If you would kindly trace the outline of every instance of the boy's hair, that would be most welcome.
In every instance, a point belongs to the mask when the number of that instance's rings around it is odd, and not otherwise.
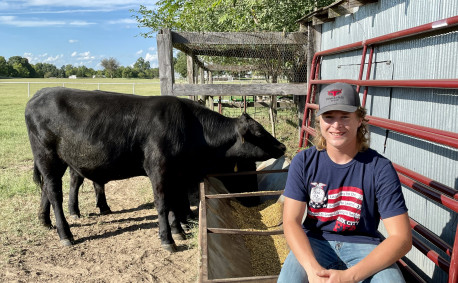
[[[366,109],[362,107],[358,107],[358,108],[355,112],[358,118],[361,118],[362,120],[361,126],[358,128],[357,135],[357,140],[358,148],[359,152],[363,152],[369,148],[369,132],[368,127],[369,129],[368,122],[369,120],[365,118],[366,114]],[[317,150],[321,151],[326,149],[326,139],[322,136],[320,126],[320,121],[319,116],[315,116],[315,122],[314,126],[316,133],[313,139],[313,143],[317,149]]]

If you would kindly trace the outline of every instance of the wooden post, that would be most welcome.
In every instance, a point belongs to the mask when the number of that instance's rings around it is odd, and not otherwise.
[[[187,56],[187,76],[188,84],[194,84],[194,64],[192,56],[188,55]],[[195,96],[189,96],[189,100],[190,99],[195,101]]]
[[[207,72],[208,78],[208,84],[213,84],[213,78],[212,73],[209,69]],[[211,108],[214,112],[214,105],[213,96],[209,96],[209,97],[211,101]]]
[[[189,84],[193,84],[194,82],[194,73],[193,60],[191,56],[189,55],[187,55],[187,79]]]
[[[273,135],[276,139],[276,134],[275,127],[277,112],[277,96],[273,95],[270,98],[270,109],[269,111],[271,123],[272,129],[272,137]]]
[[[173,95],[174,74],[173,67],[173,53],[172,38],[170,29],[162,29],[157,36],[157,42],[159,66],[159,77],[160,81],[161,95]]]
[[[270,107],[269,111],[272,129],[272,134],[275,138],[276,136],[275,126],[277,115],[277,97],[276,95],[272,95],[271,97],[270,95]],[[277,74],[272,74],[272,82],[273,84],[277,84],[278,80],[278,78]]]
[[[205,84],[205,72],[203,68],[200,67],[198,68],[199,72],[198,71],[199,75],[200,84]],[[201,98],[204,105],[206,105],[206,107],[209,107],[208,102],[208,96],[204,95],[202,95]]]

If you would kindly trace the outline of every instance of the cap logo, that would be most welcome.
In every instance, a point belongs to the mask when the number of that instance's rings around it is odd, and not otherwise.
[[[334,97],[342,93],[342,89],[332,89],[334,90],[329,90],[328,93],[329,96],[334,96]]]

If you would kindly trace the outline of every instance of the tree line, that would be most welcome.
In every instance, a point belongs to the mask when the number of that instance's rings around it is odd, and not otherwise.
[[[70,64],[64,65],[59,68],[52,64],[48,63],[42,63],[30,64],[28,59],[20,56],[13,56],[6,60],[4,56],[0,56],[0,77],[25,78],[49,78],[53,77],[60,78],[67,78],[71,76],[82,77],[82,78],[95,76],[99,77],[120,78],[146,78],[150,79],[159,77],[159,72],[158,68],[150,68],[150,61],[146,61],[141,57],[135,62],[133,66],[120,66],[119,62],[113,58],[106,58],[101,60],[101,66],[105,69],[101,70],[96,70],[84,66],[74,66]]]

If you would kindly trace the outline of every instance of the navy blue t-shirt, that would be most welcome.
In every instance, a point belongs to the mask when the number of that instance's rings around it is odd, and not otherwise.
[[[371,243],[376,244],[380,242],[377,231],[380,220],[406,213],[407,209],[397,173],[389,160],[371,149],[358,153],[350,163],[341,165],[333,162],[328,155],[326,150],[319,151],[314,146],[297,154],[293,159],[290,166],[284,194],[286,197],[307,203],[307,216],[302,227],[309,237],[337,241],[361,243]]]

